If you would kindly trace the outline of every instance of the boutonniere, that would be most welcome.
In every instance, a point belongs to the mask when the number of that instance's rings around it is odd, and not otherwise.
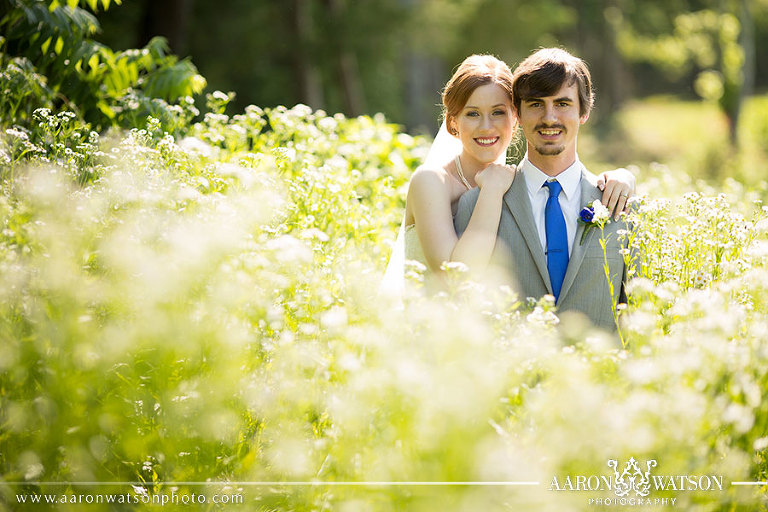
[[[580,245],[583,244],[585,238],[590,229],[594,226],[597,226],[601,228],[608,222],[610,222],[610,213],[607,208],[598,200],[594,200],[581,210],[579,216],[579,221],[585,225],[585,227],[580,240]]]

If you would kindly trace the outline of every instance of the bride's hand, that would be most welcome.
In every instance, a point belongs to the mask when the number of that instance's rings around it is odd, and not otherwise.
[[[480,189],[489,188],[493,190],[497,190],[503,193],[507,191],[513,182],[515,175],[515,167],[511,166],[496,164],[491,164],[487,167],[475,175],[475,181]]]
[[[622,211],[628,214],[629,208],[629,203],[628,199],[634,195],[635,189],[635,176],[628,170],[624,168],[621,168],[605,172],[599,176],[597,183],[598,188],[603,191],[601,201],[614,215],[615,220],[618,220]]]

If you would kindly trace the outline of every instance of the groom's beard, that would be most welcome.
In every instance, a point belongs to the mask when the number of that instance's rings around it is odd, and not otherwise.
[[[543,156],[555,156],[560,154],[566,149],[564,144],[557,145],[554,143],[546,143],[539,145],[533,145],[536,152]],[[535,132],[546,129],[560,129],[564,135],[565,131],[565,127],[562,125],[544,126],[546,125],[537,125],[534,129]]]
[[[561,154],[565,149],[565,145],[554,146],[556,145],[543,145],[541,146],[533,146],[536,152],[543,156],[555,156]]]

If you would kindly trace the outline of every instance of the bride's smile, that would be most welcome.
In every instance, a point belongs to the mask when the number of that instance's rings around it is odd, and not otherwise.
[[[475,141],[480,145],[484,147],[489,147],[493,145],[499,141],[501,137],[494,137],[492,138],[475,138]]]

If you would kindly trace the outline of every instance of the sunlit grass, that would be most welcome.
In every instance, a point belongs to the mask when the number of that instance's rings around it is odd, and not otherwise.
[[[665,95],[630,101],[618,112],[615,124],[610,130],[598,136],[588,122],[580,139],[581,155],[589,168],[598,172],[619,166],[636,165],[643,172],[653,162],[662,163],[678,173],[684,174],[693,180],[702,179],[717,184],[729,176],[755,186],[765,179],[764,169],[768,163],[768,97],[763,95],[746,98],[739,121],[739,144],[737,149],[730,144],[728,121],[715,104],[697,100],[683,100]]]
[[[711,147],[722,145],[728,138],[728,127],[725,117],[714,104],[697,101],[682,101],[668,97],[657,97],[629,103],[620,113],[620,126],[627,138],[622,142],[636,159],[662,162],[670,166],[675,167],[708,154]]]

